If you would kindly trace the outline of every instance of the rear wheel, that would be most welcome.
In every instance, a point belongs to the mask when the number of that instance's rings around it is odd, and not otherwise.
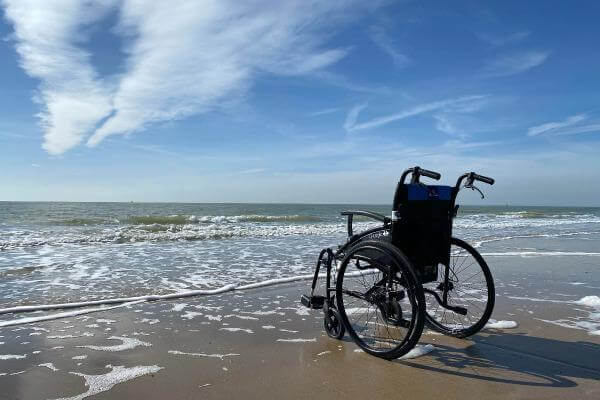
[[[423,291],[409,260],[395,247],[387,242],[377,241],[362,241],[348,251],[341,264],[338,274],[336,288],[337,307],[342,321],[353,340],[367,353],[387,359],[397,358],[405,354],[413,348],[419,339],[423,329],[425,305]]]
[[[440,265],[438,269],[438,280],[423,285],[427,304],[426,317],[427,324],[435,330],[447,335],[462,338],[475,334],[485,326],[493,310],[495,297],[495,290],[492,275],[483,257],[472,247],[467,243],[459,239],[452,238],[450,260],[448,267]],[[443,298],[445,286],[445,278],[448,274],[447,295],[448,306],[466,308],[466,315],[462,315],[443,307],[432,292]]]

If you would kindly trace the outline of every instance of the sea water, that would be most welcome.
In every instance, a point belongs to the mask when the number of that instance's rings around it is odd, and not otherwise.
[[[23,305],[61,303],[156,294],[161,295],[197,289],[214,289],[228,285],[240,285],[312,273],[318,251],[324,247],[335,246],[347,240],[346,222],[339,212],[346,209],[367,209],[390,216],[390,206],[376,205],[227,204],[0,202],[0,308]],[[468,240],[488,259],[496,257],[569,257],[600,257],[600,208],[482,206],[462,206],[454,225],[454,236]],[[355,225],[358,231],[378,224],[359,218]]]

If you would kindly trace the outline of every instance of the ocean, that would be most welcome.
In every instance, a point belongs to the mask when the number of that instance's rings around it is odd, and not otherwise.
[[[195,289],[216,289],[230,284],[239,285],[312,273],[316,256],[321,248],[342,244],[346,238],[346,223],[340,212],[346,209],[364,209],[390,215],[390,206],[371,205],[229,204],[125,203],[0,202],[0,308],[22,305],[59,303],[156,294],[166,294]],[[454,236],[464,239],[479,249],[494,271],[494,257],[600,257],[600,208],[495,206],[461,206],[454,227]],[[358,231],[374,225],[365,219],[356,221]]]

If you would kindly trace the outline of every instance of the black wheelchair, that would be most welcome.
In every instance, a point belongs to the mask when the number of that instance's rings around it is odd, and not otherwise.
[[[493,185],[494,179],[471,172],[459,177],[455,186],[425,185],[420,180],[421,176],[439,180],[441,174],[414,166],[402,174],[395,193],[391,218],[373,212],[357,210],[341,212],[347,218],[348,240],[334,251],[330,248],[323,249],[319,254],[310,294],[301,296],[301,304],[312,309],[324,309],[324,329],[330,337],[341,339],[347,331],[355,343],[367,353],[387,359],[398,358],[410,351],[417,343],[426,324],[432,329],[447,335],[462,338],[475,334],[485,326],[493,310],[495,294],[493,279],[486,262],[476,250],[465,242],[452,236],[452,225],[459,206],[454,203],[461,188],[477,190],[483,198],[483,194],[474,184],[475,180]],[[354,217],[376,220],[383,224],[355,234],[353,228]],[[321,268],[326,270],[325,296],[314,295]],[[410,183],[404,183],[410,173]]]

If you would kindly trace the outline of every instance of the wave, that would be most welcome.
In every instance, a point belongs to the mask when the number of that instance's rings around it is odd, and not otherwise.
[[[26,234],[17,234],[0,239],[0,250],[5,250],[28,247],[38,247],[48,245],[78,245],[110,243],[115,244],[148,242],[196,241],[254,237],[258,238],[281,237],[298,235],[335,236],[341,237],[345,235],[345,226],[341,223],[322,223],[320,224],[283,224],[259,225],[245,224],[241,225],[227,224],[208,224],[162,225],[158,224],[134,226],[124,226],[116,228],[108,228],[101,231],[89,232],[69,232],[58,235],[51,232],[30,232]],[[356,223],[357,231],[373,227],[373,223]]]
[[[296,214],[288,215],[262,215],[258,214],[238,215],[224,216],[226,215],[211,215],[207,216],[185,215],[174,214],[176,215],[146,215],[130,216],[122,218],[93,218],[81,217],[50,221],[50,224],[62,226],[79,226],[112,225],[116,224],[123,225],[180,225],[206,223],[231,223],[252,222],[263,223],[282,222],[295,223],[318,222],[323,220],[318,217],[310,215],[300,215]]]

